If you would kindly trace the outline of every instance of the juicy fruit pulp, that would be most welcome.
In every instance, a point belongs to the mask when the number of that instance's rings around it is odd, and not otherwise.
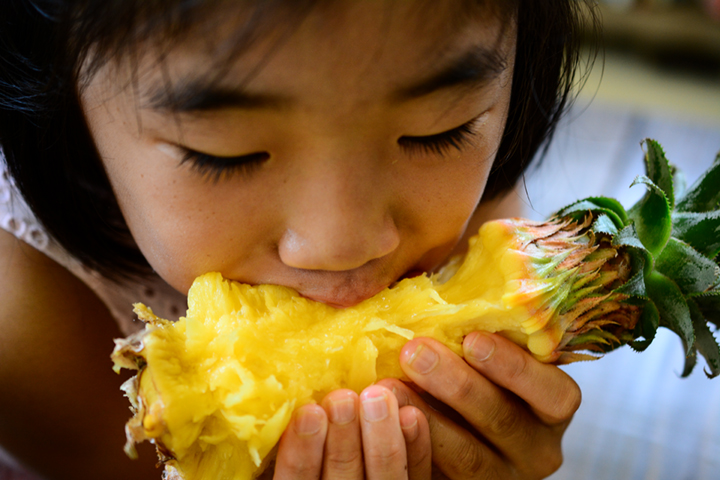
[[[118,342],[113,356],[117,367],[140,369],[139,374],[124,385],[136,415],[126,425],[130,455],[136,442],[148,439],[155,443],[168,471],[187,479],[247,479],[257,475],[298,405],[319,401],[328,392],[342,387],[359,391],[383,377],[403,377],[397,359],[405,341],[418,335],[436,338],[461,355],[462,338],[474,329],[501,333],[526,348],[540,361],[560,363],[596,357],[577,350],[604,352],[628,342],[638,350],[648,346],[659,324],[674,329],[685,343],[690,373],[698,349],[706,358],[712,376],[720,373],[720,350],[706,321],[718,322],[718,268],[714,259],[720,249],[718,230],[717,193],[707,192],[720,174],[720,161],[677,203],[682,212],[674,212],[672,172],[658,144],[647,141],[648,175],[635,182],[647,184],[649,194],[628,212],[611,199],[591,198],[569,206],[546,224],[516,219],[488,222],[472,240],[466,258],[452,262],[439,274],[405,279],[355,307],[340,310],[305,299],[292,290],[278,286],[252,287],[223,279],[217,272],[198,277],[190,290],[188,314],[175,323],[156,318],[146,306],[136,305],[138,316],[147,322],[145,331]]]

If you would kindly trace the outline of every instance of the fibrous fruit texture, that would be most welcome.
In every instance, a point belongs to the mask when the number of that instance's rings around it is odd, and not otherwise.
[[[681,338],[686,356],[685,376],[695,367],[697,351],[706,358],[708,377],[720,374],[720,349],[713,334],[720,323],[720,290],[717,257],[720,250],[720,154],[708,171],[684,194],[676,172],[657,143],[648,139],[645,144],[647,174],[634,181],[647,187],[646,195],[627,212],[616,200],[600,197],[585,199],[564,208],[545,224],[518,219],[492,221],[482,226],[464,258],[451,261],[440,273],[405,279],[356,306],[340,310],[304,298],[289,288],[268,285],[253,287],[224,279],[216,272],[198,277],[189,292],[187,315],[174,322],[157,318],[147,306],[137,304],[134,311],[147,323],[144,331],[117,342],[113,357],[116,367],[140,370],[123,388],[132,403],[133,417],[126,425],[128,455],[134,455],[134,443],[152,440],[166,468],[166,476],[188,480],[239,480],[257,477],[297,406],[318,401],[328,392],[342,387],[359,391],[383,377],[402,378],[397,356],[406,340],[422,335],[438,339],[460,355],[463,337],[474,329],[500,333],[521,345],[542,362],[563,363],[594,358],[625,343],[640,351],[649,346],[659,325],[669,328]]]

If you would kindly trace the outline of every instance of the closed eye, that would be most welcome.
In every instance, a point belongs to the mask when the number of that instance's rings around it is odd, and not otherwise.
[[[239,173],[246,176],[251,174],[270,158],[269,152],[258,152],[244,155],[229,157],[224,157],[216,156],[196,151],[181,147],[184,153],[180,164],[190,163],[191,168],[204,177],[214,182],[217,182],[234,174]]]
[[[460,151],[467,147],[472,145],[474,138],[479,134],[473,127],[478,118],[474,118],[468,122],[453,129],[440,133],[427,136],[403,136],[398,139],[398,143],[403,150],[410,154],[435,154],[443,156],[449,154],[452,149]]]

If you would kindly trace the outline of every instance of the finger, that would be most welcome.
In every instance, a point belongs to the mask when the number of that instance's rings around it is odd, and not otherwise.
[[[502,480],[513,478],[511,470],[497,453],[480,439],[451,420],[445,415],[432,407],[412,389],[397,379],[385,379],[378,383],[388,388],[395,394],[399,405],[402,409],[409,405],[416,407],[421,411],[427,420],[431,439],[432,464],[444,474],[453,479],[467,479],[484,478],[490,480]]]
[[[408,376],[433,396],[459,413],[490,444],[497,449],[513,464],[523,471],[529,471],[540,466],[539,458],[544,457],[543,465],[560,465],[562,461],[560,441],[564,427],[552,428],[541,421],[524,402],[511,392],[497,385],[483,376],[465,361],[439,342],[431,339],[418,339],[410,342],[401,352],[401,365]],[[543,393],[545,385],[537,382],[534,387]],[[534,360],[526,353],[520,349],[519,354]],[[499,347],[494,355],[500,351]]]
[[[323,400],[322,404],[326,411],[329,419],[328,431],[325,446],[325,453],[323,463],[323,479],[344,480],[360,480],[364,478],[364,472],[361,435],[358,414],[358,395],[351,390],[337,390],[327,395]]]
[[[527,433],[534,433],[539,422],[518,399],[482,376],[462,359],[440,343],[431,339],[419,339],[409,342],[403,349],[400,356],[401,365],[408,377],[423,388],[431,395],[457,412],[476,430],[491,443],[506,453],[526,444],[527,448],[534,439]]]
[[[407,460],[405,442],[400,426],[397,401],[392,392],[382,386],[374,385],[365,389],[360,395],[361,407],[361,428],[366,478],[370,480],[391,480],[407,478]]]
[[[407,405],[399,409],[399,414],[400,426],[405,440],[408,469],[408,478],[411,480],[419,480],[430,479],[432,474],[432,456],[430,434],[428,422],[421,410],[416,407]]]
[[[327,429],[327,418],[325,412],[321,406],[312,404],[300,407],[294,414],[292,419],[282,436],[279,445],[275,468],[274,480],[294,480],[317,479],[321,474],[324,446]]]
[[[541,421],[549,425],[566,425],[579,407],[581,402],[581,392],[578,386],[570,376],[555,366],[541,363],[528,354],[517,345],[500,336],[478,332],[474,332],[467,336],[463,344],[465,359],[473,368],[494,383],[514,393],[528,404]]]

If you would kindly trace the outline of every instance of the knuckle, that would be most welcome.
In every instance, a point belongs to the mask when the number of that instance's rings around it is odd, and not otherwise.
[[[546,471],[544,477],[548,476],[555,472],[559,470],[563,463],[564,459],[561,451],[558,447],[557,449],[553,449],[553,453],[547,456],[545,460],[545,467]]]
[[[325,469],[338,473],[338,474],[353,473],[359,470],[361,471],[362,463],[362,454],[360,450],[338,452],[328,451],[325,457]]]
[[[458,474],[472,478],[482,478],[481,475],[486,468],[488,463],[483,451],[473,442],[463,442],[456,452],[454,465]]]
[[[564,459],[560,445],[555,445],[549,446],[537,456],[537,463],[533,466],[532,470],[534,477],[539,479],[547,477],[559,470],[563,463]]]
[[[569,380],[568,384],[561,389],[560,390],[556,400],[553,404],[553,409],[551,413],[555,423],[564,423],[571,419],[579,408],[582,402],[582,393],[580,387],[574,381]]]
[[[311,460],[298,458],[297,460],[292,463],[289,467],[290,478],[303,478],[316,476],[319,472],[319,465],[315,461]]]
[[[505,375],[509,382],[512,383],[516,381],[521,381],[526,375],[529,369],[529,357],[526,355],[514,355],[511,361],[506,363],[506,368]]]
[[[422,453],[411,456],[409,456],[407,460],[409,469],[416,469],[423,465],[426,461],[430,461],[431,453],[428,448],[428,450]]]
[[[365,452],[365,459],[366,463],[372,465],[376,468],[384,469],[398,462],[406,462],[405,448],[404,445],[396,442],[384,445],[382,448],[372,448]]]
[[[564,417],[567,419],[573,416],[574,414],[579,408],[582,402],[582,393],[580,388],[578,384],[573,381],[570,382],[569,392],[566,398],[566,402],[564,408]]]
[[[493,435],[503,437],[521,435],[527,435],[526,418],[515,409],[510,407],[504,402],[499,402],[490,415],[488,426]]]
[[[460,403],[464,401],[473,399],[475,394],[475,385],[472,376],[464,369],[459,369],[455,374],[458,376],[457,381],[453,382],[453,390],[449,392],[450,394],[450,398],[453,402]]]

